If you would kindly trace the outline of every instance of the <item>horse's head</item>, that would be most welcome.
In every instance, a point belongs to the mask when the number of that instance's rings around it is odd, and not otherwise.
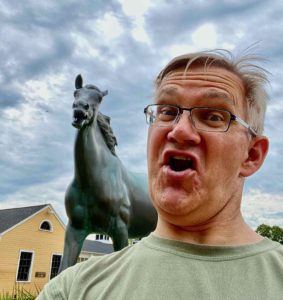
[[[101,102],[103,97],[108,94],[108,91],[100,91],[97,87],[93,85],[89,85],[83,86],[82,76],[78,75],[75,81],[75,85],[76,89],[74,93],[74,97],[75,99],[73,103],[73,120],[72,125],[79,129],[86,125],[90,124],[98,113],[99,106]]]

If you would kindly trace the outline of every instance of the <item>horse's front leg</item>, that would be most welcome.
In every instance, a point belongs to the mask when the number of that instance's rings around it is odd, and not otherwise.
[[[119,214],[115,219],[114,225],[112,228],[111,232],[111,236],[113,241],[113,245],[114,251],[118,251],[127,246],[128,246],[128,226],[130,218],[130,203],[127,191],[126,186],[124,186],[125,191],[125,195],[123,198],[122,204],[120,207]]]
[[[59,272],[59,273],[69,267],[75,264],[79,255],[84,241],[88,233],[85,229],[78,229],[74,227],[69,223],[68,224],[66,230],[65,236],[64,251],[62,260],[60,265]]]
[[[118,251],[127,246],[128,246],[128,229],[127,225],[122,219],[118,218],[115,223],[116,226],[113,228],[111,236],[113,241],[113,245],[114,251]]]

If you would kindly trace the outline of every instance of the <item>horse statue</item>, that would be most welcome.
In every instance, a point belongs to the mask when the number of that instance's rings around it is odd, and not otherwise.
[[[110,118],[99,112],[99,107],[103,97],[107,95],[108,91],[101,91],[94,85],[83,85],[83,78],[79,74],[75,81],[75,87],[73,107],[73,127],[78,128],[74,148],[74,158],[75,164],[74,177],[67,189],[65,195],[65,206],[68,217],[68,222],[65,234],[64,254],[60,267],[60,272],[70,266],[75,264],[85,239],[90,233],[101,233],[109,235],[112,239],[114,251],[119,250],[128,245],[128,238],[134,238],[146,236],[156,228],[157,214],[151,203],[147,188],[147,178],[145,174],[137,174],[127,171],[114,151],[117,141],[110,126]]]

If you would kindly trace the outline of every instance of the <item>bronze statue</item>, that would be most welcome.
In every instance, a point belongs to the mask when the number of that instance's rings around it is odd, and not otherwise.
[[[61,271],[75,264],[83,243],[88,234],[95,232],[107,234],[112,238],[114,250],[119,250],[128,245],[128,238],[133,238],[145,236],[155,229],[157,218],[157,214],[150,201],[147,188],[147,176],[143,174],[137,174],[127,171],[115,153],[116,139],[110,126],[110,118],[99,112],[99,106],[107,91],[102,92],[94,85],[83,85],[82,76],[78,75],[75,82],[76,89],[74,93],[73,114],[74,119],[72,125],[78,129],[74,148],[75,170],[74,178],[67,189],[65,196],[65,206],[69,221],[66,229],[65,238],[64,253],[60,269]]]

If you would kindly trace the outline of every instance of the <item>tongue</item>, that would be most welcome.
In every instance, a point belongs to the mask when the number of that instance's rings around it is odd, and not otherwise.
[[[192,168],[192,162],[191,160],[187,160],[177,159],[171,158],[170,161],[170,165],[171,169],[178,172],[181,171],[185,170],[189,168]]]

